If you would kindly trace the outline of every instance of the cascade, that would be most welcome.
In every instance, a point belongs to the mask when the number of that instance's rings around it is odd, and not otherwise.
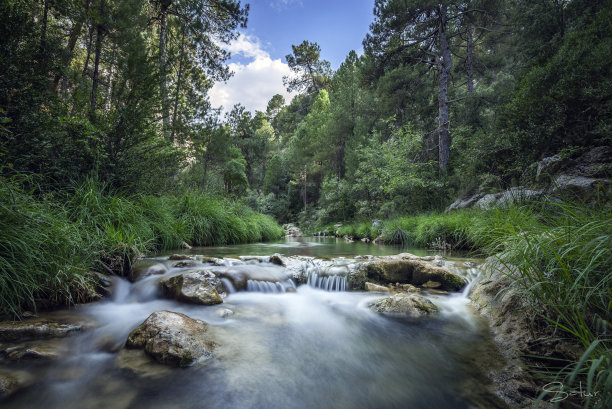
[[[277,281],[271,282],[273,281],[251,280],[247,280],[247,284],[246,291],[252,292],[275,293],[282,293],[286,292],[289,287],[295,289],[295,285],[292,280],[289,279],[283,282]]]

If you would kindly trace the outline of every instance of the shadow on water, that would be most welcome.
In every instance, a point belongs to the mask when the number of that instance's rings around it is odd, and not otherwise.
[[[7,408],[114,408],[256,408],[269,409],[306,408],[363,409],[410,408],[505,408],[504,404],[489,392],[486,371],[500,359],[490,338],[487,326],[473,313],[463,294],[432,295],[431,299],[443,310],[439,317],[432,319],[401,319],[378,315],[366,306],[381,295],[359,292],[329,292],[303,285],[293,293],[236,292],[226,297],[222,305],[206,307],[185,304],[159,298],[157,283],[160,277],[176,273],[173,269],[165,269],[162,276],[147,277],[135,283],[119,280],[115,286],[115,297],[110,300],[77,308],[71,314],[96,321],[96,328],[62,341],[70,352],[53,363],[13,364],[20,369],[31,372],[36,379],[33,385],[2,403]],[[127,335],[151,313],[160,310],[171,310],[207,321],[217,343],[214,360],[188,368],[170,368],[154,363],[140,351],[127,351],[122,347]],[[280,246],[303,255],[304,248],[318,257],[352,256],[365,253],[370,247],[362,243],[332,242],[328,240],[210,248],[205,253],[216,256],[279,253]],[[398,248],[379,246],[374,254],[397,254]],[[478,270],[454,267],[467,278]],[[222,310],[231,310],[232,316],[222,318]]]

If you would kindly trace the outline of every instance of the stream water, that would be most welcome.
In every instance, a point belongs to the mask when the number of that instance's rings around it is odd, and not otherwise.
[[[221,305],[196,306],[163,299],[158,292],[158,279],[177,272],[160,256],[157,262],[168,268],[163,275],[150,276],[133,283],[117,278],[112,298],[98,303],[78,306],[65,314],[95,322],[94,328],[61,340],[63,356],[50,363],[18,363],[12,365],[35,375],[36,383],[2,403],[3,408],[152,408],[264,408],[277,409],[300,408],[376,408],[505,408],[504,404],[490,392],[486,372],[500,360],[485,324],[470,307],[465,293],[428,296],[443,311],[438,318],[417,320],[392,318],[373,313],[366,304],[384,295],[362,292],[328,291],[301,284],[294,293],[244,291],[229,294]],[[153,362],[140,351],[125,350],[122,346],[129,333],[153,312],[160,310],[176,311],[208,322],[218,343],[214,358],[204,365],[185,368],[171,368]],[[324,239],[312,238],[268,244],[191,249],[187,253],[226,257],[245,255],[269,255],[276,252],[317,257],[351,257],[361,254],[387,255],[407,251],[391,246],[378,246]],[[448,258],[450,268],[472,280],[478,273],[478,269],[464,267],[461,259]]]

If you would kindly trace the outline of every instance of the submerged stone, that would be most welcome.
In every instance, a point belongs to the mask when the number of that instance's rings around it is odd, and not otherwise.
[[[377,300],[369,305],[372,310],[376,312],[397,315],[413,317],[419,317],[428,316],[436,314],[440,310],[431,301],[417,294],[406,294],[400,293]]]
[[[168,260],[174,261],[181,260],[189,260],[193,259],[188,255],[182,254],[174,254],[170,256],[169,255]]]
[[[204,305],[212,305],[222,303],[223,301],[218,291],[217,285],[222,288],[220,281],[212,272],[206,271],[196,271],[182,274],[160,280],[160,284],[164,295],[181,301]]]
[[[169,311],[159,311],[153,313],[138,327],[129,334],[126,344],[126,348],[142,349],[157,361],[164,364],[180,366],[189,366],[197,361],[212,358],[214,344],[209,333],[207,322],[191,318],[183,314]]]
[[[53,321],[46,319],[31,319],[23,321],[4,321],[0,322],[0,341],[22,341],[30,339],[39,339],[57,337],[64,337],[81,330],[86,326],[79,323],[75,324]]]

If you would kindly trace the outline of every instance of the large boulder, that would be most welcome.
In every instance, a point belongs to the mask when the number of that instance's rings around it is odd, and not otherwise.
[[[129,334],[126,344],[126,348],[142,349],[160,363],[179,366],[188,366],[198,361],[212,358],[214,344],[209,333],[208,324],[203,321],[191,318],[183,314],[169,311],[159,311],[153,313],[139,326]]]
[[[466,283],[462,277],[444,268],[435,266],[425,261],[410,259],[384,259],[367,263],[365,268],[368,278],[381,282],[389,283],[405,283],[420,286],[430,281],[441,283],[439,289],[450,291],[458,291],[462,289]]]
[[[431,301],[419,295],[411,293],[399,293],[391,296],[380,299],[370,304],[369,306],[373,311],[381,313],[411,317],[416,318],[426,316],[430,316],[436,314],[439,310]]]
[[[219,290],[223,288],[219,279],[211,271],[195,271],[162,279],[160,283],[163,292],[165,296],[186,302],[203,305],[212,305],[224,302],[219,294]]]

